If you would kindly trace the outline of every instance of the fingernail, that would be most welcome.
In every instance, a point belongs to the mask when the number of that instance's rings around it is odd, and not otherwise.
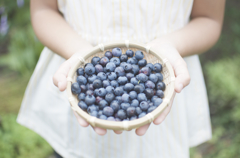
[[[183,88],[183,84],[178,84],[179,93],[180,92],[181,92]]]

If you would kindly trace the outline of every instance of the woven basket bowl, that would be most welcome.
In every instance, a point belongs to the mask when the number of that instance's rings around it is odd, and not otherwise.
[[[106,44],[100,44],[92,49],[86,56],[82,57],[78,57],[79,60],[71,67],[67,80],[68,80],[67,87],[68,98],[70,102],[72,109],[81,117],[88,122],[94,127],[98,127],[106,129],[119,130],[129,130],[137,128],[149,123],[150,123],[161,114],[168,105],[174,93],[174,84],[175,76],[172,67],[167,59],[156,53],[152,49],[141,44],[126,41],[124,42],[117,42]],[[94,56],[103,57],[105,52],[111,50],[116,47],[121,48],[123,53],[128,49],[135,51],[140,49],[144,54],[144,59],[146,59],[148,63],[152,63],[153,64],[157,63],[161,63],[163,67],[162,66],[163,81],[166,85],[166,88],[164,92],[164,96],[163,101],[155,110],[141,118],[130,121],[124,121],[120,122],[104,120],[91,116],[86,112],[81,109],[78,105],[78,100],[77,95],[74,95],[71,90],[71,84],[75,82],[77,76],[76,71],[79,67],[83,67],[87,63],[91,63],[91,60]]]

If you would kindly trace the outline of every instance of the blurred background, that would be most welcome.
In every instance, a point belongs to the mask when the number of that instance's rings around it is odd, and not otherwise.
[[[30,21],[29,0],[1,0],[0,3],[0,158],[48,158],[53,157],[53,151],[49,144],[38,135],[24,127],[16,123],[16,119],[24,93],[25,89],[36,64],[43,46],[37,39],[32,29]],[[225,17],[222,34],[217,44],[210,50],[200,56],[202,66],[208,92],[213,133],[212,140],[190,150],[191,154],[191,158],[239,158],[240,152],[240,93],[237,91],[240,90],[240,10],[240,0],[230,0],[226,2]]]

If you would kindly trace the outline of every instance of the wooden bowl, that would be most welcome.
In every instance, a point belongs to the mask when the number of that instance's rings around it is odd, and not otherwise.
[[[117,42],[105,44],[100,44],[92,49],[86,56],[82,57],[78,57],[79,60],[75,63],[74,63],[69,72],[67,80],[68,80],[67,86],[67,90],[68,98],[70,102],[72,109],[81,117],[88,122],[94,127],[98,127],[106,129],[119,130],[129,130],[137,128],[149,123],[150,123],[161,114],[168,105],[174,93],[174,83],[175,77],[174,72],[171,65],[168,60],[150,48],[145,46],[141,44],[140,44],[127,41],[123,42]],[[91,116],[86,112],[81,109],[78,105],[78,100],[77,95],[72,93],[71,88],[72,83],[76,82],[76,76],[77,78],[76,70],[81,67],[83,67],[87,63],[91,63],[91,60],[94,56],[103,57],[105,52],[111,50],[116,47],[122,48],[122,52],[126,52],[127,49],[131,49],[135,52],[137,50],[141,50],[144,54],[144,59],[146,59],[148,63],[152,63],[153,64],[158,63],[162,64],[162,68],[163,80],[166,86],[166,88],[164,92],[164,96],[163,101],[155,110],[141,118],[136,119],[131,121],[123,121],[121,122],[104,120]]]

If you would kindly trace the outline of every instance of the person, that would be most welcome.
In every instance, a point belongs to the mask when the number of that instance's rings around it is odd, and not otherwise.
[[[158,0],[138,1],[116,0],[109,1],[81,0],[31,0],[31,16],[33,28],[38,38],[45,46],[27,88],[17,120],[21,124],[31,129],[40,135],[63,157],[73,158],[82,157],[122,157],[126,158],[141,157],[162,157],[166,158],[175,157],[182,158],[189,157],[189,148],[211,139],[211,129],[208,104],[205,85],[199,60],[197,55],[210,49],[217,41],[220,36],[224,13],[225,0]],[[150,124],[140,127],[134,131],[114,131],[91,127],[88,123],[72,111],[65,91],[68,71],[73,63],[77,60],[77,56],[83,56],[97,44],[110,42],[115,40],[124,40],[135,41],[148,45],[158,53],[164,55],[171,63],[176,76],[175,85],[176,94],[173,105],[168,106],[163,113]]]

